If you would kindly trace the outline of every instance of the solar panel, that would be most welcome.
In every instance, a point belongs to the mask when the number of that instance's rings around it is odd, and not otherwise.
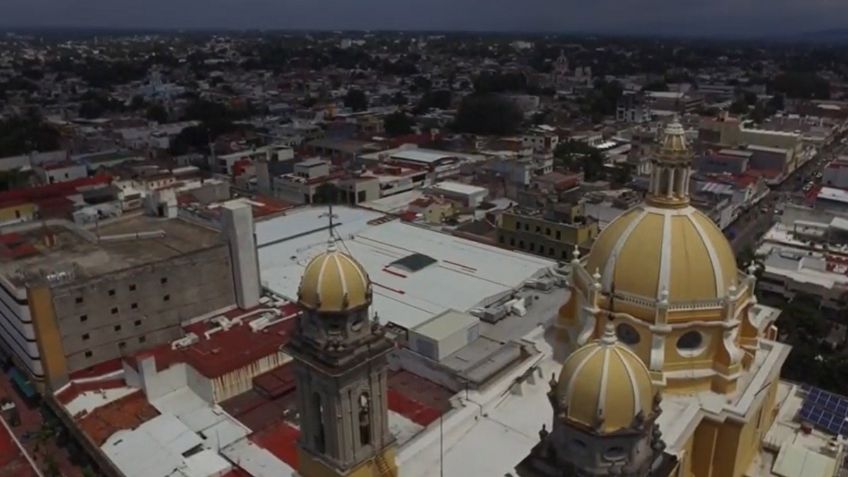
[[[818,388],[803,386],[807,393],[799,413],[799,418],[823,430],[836,435],[848,435],[848,399],[841,396]]]

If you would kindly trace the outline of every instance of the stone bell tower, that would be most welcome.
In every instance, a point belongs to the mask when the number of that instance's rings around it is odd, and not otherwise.
[[[340,251],[331,243],[327,251],[312,259],[306,267],[301,281],[298,300],[302,311],[295,334],[287,347],[294,360],[301,431],[299,443],[299,475],[303,477],[369,476],[396,477],[395,441],[388,428],[387,373],[387,356],[393,347],[393,342],[384,335],[382,326],[368,318],[372,295],[371,284],[363,267],[349,255]]]

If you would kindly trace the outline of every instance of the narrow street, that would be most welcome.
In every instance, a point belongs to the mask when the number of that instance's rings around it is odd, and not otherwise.
[[[67,450],[58,446],[56,436],[45,431],[45,420],[38,406],[29,406],[14,387],[6,373],[0,373],[0,397],[4,397],[14,402],[20,417],[20,424],[16,426],[10,425],[14,434],[22,443],[45,477],[84,477],[81,469],[71,462],[69,454]],[[51,460],[55,465],[50,464]]]

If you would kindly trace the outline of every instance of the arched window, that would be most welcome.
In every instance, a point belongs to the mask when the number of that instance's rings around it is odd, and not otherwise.
[[[671,171],[667,167],[663,167],[660,172],[659,191],[659,195],[665,195],[671,192],[672,188],[670,188],[671,176]]]
[[[321,395],[317,392],[314,392],[312,402],[313,410],[317,427],[315,434],[315,447],[318,452],[325,452],[325,420],[322,399]]]
[[[360,444],[364,446],[371,444],[371,414],[370,410],[371,404],[369,394],[366,392],[362,392],[359,397],[359,420]]]

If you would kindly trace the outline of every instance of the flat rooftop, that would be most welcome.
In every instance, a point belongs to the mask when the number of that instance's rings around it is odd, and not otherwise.
[[[98,276],[151,263],[163,261],[218,245],[223,243],[217,231],[177,219],[164,219],[138,215],[122,218],[107,224],[100,225],[96,231],[83,229],[69,222],[60,224],[53,223],[45,227],[39,222],[3,229],[0,241],[4,253],[0,253],[0,275],[5,276],[15,287],[21,287],[28,281],[52,274],[71,273],[76,280]],[[55,243],[50,247],[48,236],[55,237]]]
[[[384,323],[390,321],[409,330],[448,309],[466,312],[493,297],[515,289],[528,280],[546,272],[556,263],[546,259],[483,244],[404,223],[390,216],[364,209],[334,206],[336,236],[344,238],[339,247],[350,254],[363,265],[373,283],[373,309]],[[310,259],[326,250],[328,237],[327,209],[315,207],[307,207],[256,224],[257,241],[263,286],[291,301],[297,300],[297,291],[304,268]],[[431,258],[434,262],[416,271],[400,270],[391,263],[414,254],[420,254]]]

